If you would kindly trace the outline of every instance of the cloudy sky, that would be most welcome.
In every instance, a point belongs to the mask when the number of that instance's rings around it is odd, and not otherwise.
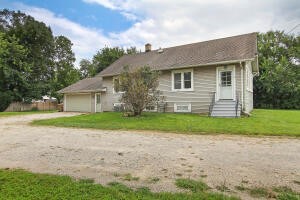
[[[144,50],[144,44],[148,42],[152,44],[154,49],[195,42],[252,32],[272,30],[284,30],[287,32],[300,23],[300,0],[183,0],[73,0],[24,0],[20,1],[8,0],[0,0],[0,9],[5,8],[22,11],[49,25],[55,35],[66,35],[73,43],[73,49],[77,57],[76,65],[83,58],[91,59],[97,50],[105,46],[119,46],[124,47],[135,46],[139,49]],[[291,32],[296,34],[300,34],[300,25]]]

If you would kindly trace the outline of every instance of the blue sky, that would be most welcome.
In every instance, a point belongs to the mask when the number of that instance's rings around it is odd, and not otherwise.
[[[135,46],[139,49],[144,50],[144,44],[151,43],[154,49],[195,42],[253,32],[262,32],[270,30],[283,30],[288,31],[300,23],[300,0],[294,0],[205,0],[96,0],[0,0],[0,9],[7,8],[15,10],[20,10],[49,25],[55,35],[64,35],[71,39],[76,57],[76,66],[82,58],[91,59],[97,50],[106,46],[117,46],[124,47]],[[300,25],[292,32],[295,34],[300,34]]]
[[[102,6],[96,6],[93,4],[86,3],[80,0],[47,0],[49,1],[41,0],[28,0],[16,1],[0,0],[2,8],[8,8],[13,9],[18,6],[15,4],[21,3],[25,5],[43,8],[45,8],[53,12],[59,16],[63,16],[74,22],[78,23],[84,26],[97,28],[100,29],[105,30],[105,32],[118,32],[127,29],[132,26],[133,22],[129,20],[117,11],[106,8]]]

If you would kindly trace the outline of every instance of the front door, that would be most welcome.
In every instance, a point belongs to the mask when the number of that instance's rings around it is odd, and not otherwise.
[[[219,98],[222,99],[233,99],[233,86],[232,82],[233,78],[232,73],[233,75],[232,70],[226,70],[222,71],[219,71],[219,94],[220,92]]]
[[[95,99],[96,103],[95,101],[96,105],[95,108],[97,109],[95,109],[97,113],[98,112],[101,112],[101,95],[102,94],[99,93],[95,94]]]

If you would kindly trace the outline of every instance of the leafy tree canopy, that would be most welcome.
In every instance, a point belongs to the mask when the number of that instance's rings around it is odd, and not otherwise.
[[[289,35],[281,31],[270,31],[266,33],[260,33],[258,36],[258,45],[259,59],[260,75],[254,78],[254,97],[255,107],[262,108],[273,108],[296,109],[300,109],[300,36]]]

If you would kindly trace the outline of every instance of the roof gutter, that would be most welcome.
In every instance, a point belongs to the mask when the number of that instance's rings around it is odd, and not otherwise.
[[[226,64],[239,63],[247,61],[254,61],[258,58],[251,58],[247,59],[231,60],[227,61],[215,62],[204,64],[192,65],[180,66],[163,69],[159,69],[159,71],[171,70],[176,69],[188,68],[195,67],[207,66],[214,65],[219,65]],[[99,77],[106,77],[118,75],[120,73],[115,73],[117,74],[109,74],[103,75],[99,75]]]
[[[106,88],[102,88],[104,89],[92,90],[85,90],[71,91],[67,92],[69,91],[66,92],[62,91],[58,91],[58,93],[63,94],[78,93],[84,93],[99,92],[106,92]]]

